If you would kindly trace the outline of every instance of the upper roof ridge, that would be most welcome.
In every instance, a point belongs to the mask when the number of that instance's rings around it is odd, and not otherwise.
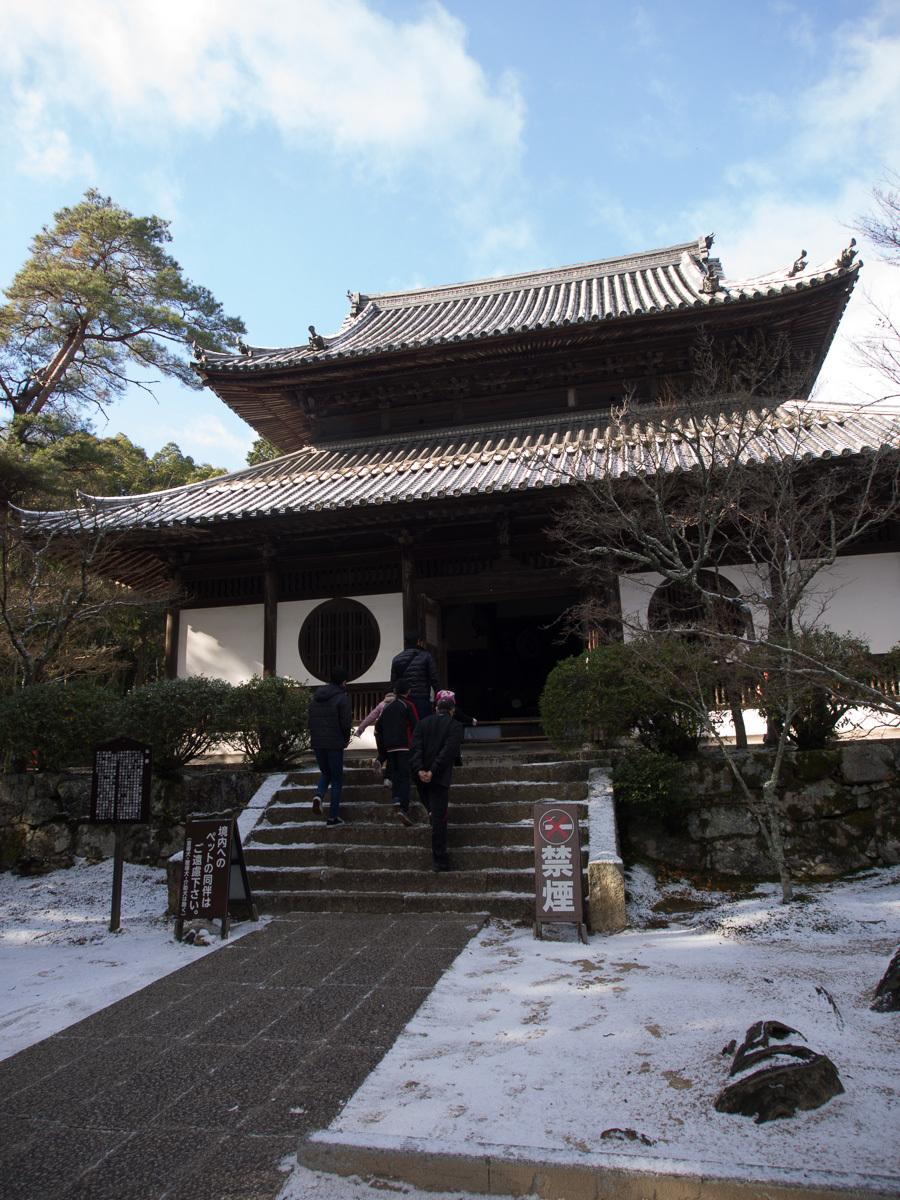
[[[431,299],[438,301],[476,294],[482,295],[528,287],[541,287],[582,278],[588,275],[602,276],[617,274],[630,269],[643,269],[678,263],[684,253],[699,254],[698,245],[705,240],[701,238],[671,246],[648,251],[634,252],[609,258],[552,268],[546,268],[450,284],[382,292],[360,294],[360,302],[374,302],[381,308],[427,303]]]

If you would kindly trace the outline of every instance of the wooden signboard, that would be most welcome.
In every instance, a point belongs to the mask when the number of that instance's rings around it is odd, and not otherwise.
[[[579,939],[586,944],[587,936],[583,913],[583,881],[577,804],[545,802],[534,805],[534,832],[536,908],[534,926],[534,937],[541,938],[544,923],[567,922],[577,924]]]
[[[221,920],[222,938],[227,938],[230,924],[229,906],[238,903],[245,905],[252,920],[258,920],[257,908],[252,899],[237,822],[230,816],[214,816],[200,819],[189,819],[186,824],[183,858],[183,870],[179,909],[175,930],[177,941],[182,939],[184,920]]]
[[[94,755],[90,818],[93,823],[116,824],[149,824],[150,814],[152,771],[152,746],[129,738],[121,737],[99,745],[95,748]]]
[[[121,901],[124,857],[125,825],[150,823],[152,768],[152,746],[129,738],[121,737],[96,746],[94,753],[90,820],[94,823],[111,824],[116,826],[110,927],[110,932],[116,932],[120,926]]]

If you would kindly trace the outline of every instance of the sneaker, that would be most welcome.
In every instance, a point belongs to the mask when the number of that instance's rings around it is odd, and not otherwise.
[[[328,827],[339,826],[343,825],[346,823],[343,819],[338,816],[334,818],[329,817],[326,823]]]
[[[315,816],[320,816],[322,812],[322,803],[323,797],[318,794],[315,794],[312,800],[312,810]]]
[[[399,807],[396,807],[395,812],[397,817],[406,827],[412,827],[414,823],[408,812]]]

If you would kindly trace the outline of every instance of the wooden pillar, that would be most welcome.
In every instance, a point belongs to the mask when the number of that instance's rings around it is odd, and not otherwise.
[[[269,546],[263,549],[264,567],[264,634],[263,657],[263,673],[266,677],[276,675],[277,647],[278,570],[275,550]]]
[[[182,596],[181,592],[182,574],[181,569],[175,568],[170,572],[170,578],[173,594],[170,600],[166,620],[164,669],[166,679],[177,679],[179,642],[180,636],[180,616]]]
[[[403,530],[400,537],[402,601],[404,634],[407,629],[418,628],[418,621],[417,602],[415,588],[415,566],[412,551],[412,539],[407,531]]]

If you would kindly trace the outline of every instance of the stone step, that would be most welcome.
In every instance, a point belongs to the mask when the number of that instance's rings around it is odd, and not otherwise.
[[[502,892],[534,895],[534,867],[520,869],[454,870],[444,873],[434,873],[431,869],[430,846],[422,846],[420,852],[421,869],[393,870],[364,870],[317,866],[305,868],[287,867],[258,867],[248,868],[252,890],[310,892],[347,890],[362,893],[400,892],[404,894],[431,893],[437,890],[466,894]]]
[[[448,828],[448,838],[452,844],[471,846],[522,846],[533,847],[533,822],[529,818],[526,822],[510,824],[459,824],[451,822]],[[323,845],[334,842],[334,831],[318,818],[314,821],[290,822],[274,825],[260,825],[254,829],[250,845],[254,848],[268,845],[289,846],[294,844]],[[389,814],[383,814],[382,819],[373,823],[353,822],[353,838],[359,844],[375,846],[400,846],[408,842],[410,830]],[[419,809],[413,809],[413,815],[417,825],[426,825],[426,815]]]
[[[581,801],[587,796],[587,780],[554,782],[543,781],[506,781],[487,784],[482,781],[452,785],[450,795],[451,805],[460,805],[483,800],[516,800],[535,804],[546,798],[559,802]],[[391,801],[391,789],[373,781],[364,784],[344,783],[340,803]],[[293,789],[279,789],[273,798],[273,804],[311,804],[313,791],[306,792]],[[414,784],[412,795],[416,795]]]
[[[374,846],[362,844],[290,846],[249,846],[244,853],[247,867],[312,869],[318,867],[352,870],[379,871],[421,870],[423,851],[430,853],[431,839],[429,828],[405,830],[409,837],[405,846]],[[448,837],[448,846],[452,853],[454,865],[459,871],[471,871],[501,869],[531,870],[534,863],[534,851],[532,846],[478,846],[451,844]],[[583,864],[586,870],[588,857],[586,847],[582,852]]]
[[[454,767],[452,783],[520,781],[546,781],[587,779],[590,764],[572,761],[545,763],[498,762],[489,765],[474,761],[467,761],[464,756],[462,767]],[[344,774],[345,784],[372,781],[376,778],[368,760],[365,766],[355,766],[345,761]],[[289,773],[285,783],[303,788],[314,787],[319,775],[318,767],[311,767]]]
[[[492,894],[465,894],[441,892],[406,894],[400,892],[362,893],[344,890],[313,892],[273,891],[254,891],[254,898],[261,912],[270,913],[325,911],[378,913],[460,912],[485,914],[513,921],[529,922],[534,918],[535,905],[533,896]],[[438,879],[447,878],[442,874]]]
[[[523,801],[491,802],[489,798],[480,803],[472,803],[456,806],[451,791],[450,821],[469,824],[512,824],[533,820],[533,801]],[[345,803],[342,797],[340,808],[341,817],[349,824],[370,824],[391,823],[393,819],[393,807],[387,799],[380,804],[368,803]],[[313,814],[311,806],[287,806],[271,805],[267,810],[267,818],[271,825],[290,823],[323,823],[324,818]],[[423,809],[415,800],[411,806],[411,812],[417,822],[427,820]],[[587,803],[579,803],[579,814],[581,821],[587,820]]]

